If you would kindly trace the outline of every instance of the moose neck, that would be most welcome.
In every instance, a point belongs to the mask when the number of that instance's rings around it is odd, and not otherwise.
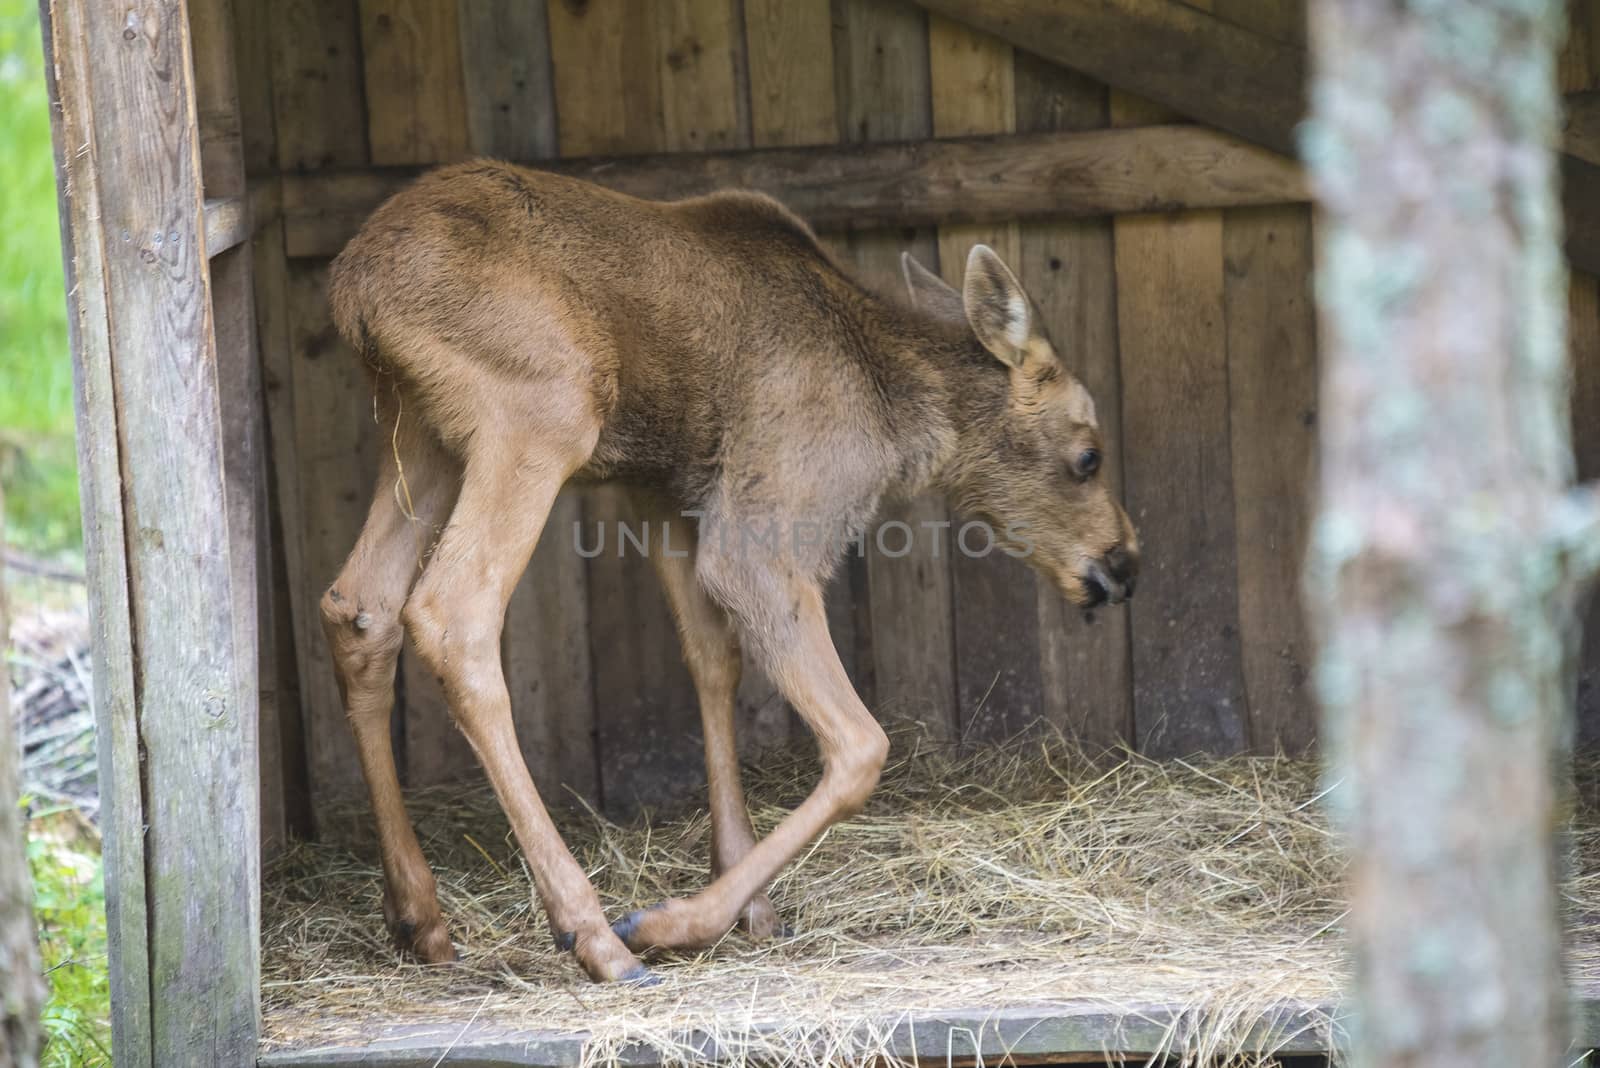
[[[901,463],[901,475],[890,489],[895,495],[910,496],[932,489],[954,502],[964,496],[962,457],[974,449],[992,449],[1005,404],[1009,380],[1005,368],[980,346],[965,324],[948,324],[904,308],[887,319],[881,355],[893,378],[884,392],[891,413],[890,424]]]

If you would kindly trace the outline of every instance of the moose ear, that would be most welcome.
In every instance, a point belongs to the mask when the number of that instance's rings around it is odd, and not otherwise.
[[[988,245],[978,244],[972,249],[967,262],[963,294],[965,314],[978,340],[997,358],[1010,367],[1021,367],[1031,347],[1030,343],[1042,337],[1031,301],[1012,272]]]
[[[913,307],[939,318],[960,323],[966,318],[961,294],[935,274],[924,267],[910,253],[902,253],[901,260],[902,269]]]

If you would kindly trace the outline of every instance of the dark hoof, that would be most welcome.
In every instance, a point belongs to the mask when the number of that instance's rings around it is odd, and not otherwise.
[[[558,952],[571,952],[575,949],[576,941],[576,932],[558,932],[553,935],[553,943]]]
[[[646,913],[662,908],[662,903],[656,903],[643,909],[637,910],[612,923],[611,928],[613,932],[623,943],[636,952],[641,948],[634,943],[634,937]]]
[[[657,986],[662,983],[662,977],[653,973],[646,965],[641,964],[621,977],[618,981],[628,986],[638,988],[645,988]]]

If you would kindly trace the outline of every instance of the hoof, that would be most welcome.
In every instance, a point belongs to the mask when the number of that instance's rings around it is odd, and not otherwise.
[[[454,964],[458,959],[458,954],[448,935],[448,931],[442,919],[420,927],[408,922],[397,923],[391,931],[399,949],[424,964],[441,965]]]
[[[637,952],[646,947],[636,943],[635,938],[639,928],[644,921],[648,913],[658,910],[663,907],[661,902],[633,912],[611,924],[612,931],[630,950]]]
[[[752,940],[759,941],[791,938],[794,934],[794,928],[780,921],[774,908],[766,895],[762,894],[753,899],[741,913],[738,925]]]
[[[662,983],[662,979],[642,963],[621,978],[617,981],[630,987],[645,988],[657,986]]]
[[[576,945],[576,931],[558,932],[553,935],[554,948],[559,952],[572,952]]]

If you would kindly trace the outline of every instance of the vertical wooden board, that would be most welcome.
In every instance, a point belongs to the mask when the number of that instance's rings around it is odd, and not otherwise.
[[[1312,228],[1310,208],[1296,205],[1224,212],[1225,297],[1239,593],[1239,635],[1252,745],[1257,751],[1305,752],[1315,740],[1316,710],[1307,683],[1313,653],[1299,595],[1301,570],[1312,507],[1316,450],[1317,371],[1314,309],[1311,296]],[[1288,0],[1214,0],[1218,15],[1285,43],[1300,44],[1304,39],[1304,4]]]
[[[592,551],[600,538],[600,552],[589,560],[589,624],[601,793],[607,812],[622,817],[646,807],[672,803],[703,790],[705,781],[697,698],[681,657],[671,614],[649,559],[622,535],[625,524],[640,539],[645,529],[620,486],[604,485],[588,491],[584,500],[584,545]]]
[[[456,0],[360,0],[361,39],[371,161],[377,164],[447,163],[470,153]]]
[[[300,503],[301,571],[296,605],[307,641],[302,649],[303,725],[313,811],[319,819],[330,801],[355,793],[362,783],[354,742],[342,707],[329,650],[323,640],[318,603],[357,540],[373,490],[377,446],[371,389],[358,359],[337,335],[326,300],[326,263],[294,261],[289,264],[287,302],[290,318],[291,389]]]
[[[875,713],[887,724],[917,725],[936,741],[958,738],[951,576],[947,533],[935,557],[933,533],[950,521],[945,501],[929,494],[914,501],[888,506],[877,519],[890,554],[880,550],[874,531],[869,531],[866,570]],[[933,134],[927,20],[919,9],[864,0],[836,0],[834,7],[835,84],[844,140],[850,143],[923,139]],[[899,259],[902,250],[910,251],[931,268],[937,268],[937,247],[934,234],[924,232],[851,234],[847,260],[867,287],[897,296],[903,289]],[[904,523],[914,536],[909,551],[899,556],[904,537],[899,526]]]
[[[734,0],[673,0],[656,4],[658,55],[653,62],[661,77],[662,127],[668,151],[704,151],[748,145],[749,139],[739,104],[736,53],[742,55],[743,41],[736,27]]]
[[[1042,684],[1039,672],[1037,595],[1033,571],[1000,553],[970,558],[955,541],[951,546],[952,602],[959,726],[963,741],[1010,737],[1038,722],[1042,714]],[[1011,46],[939,16],[930,16],[928,25],[933,133],[939,138],[1012,132],[1016,123],[1014,68]],[[938,233],[939,267],[946,282],[961,287],[968,253],[975,244],[989,244],[1014,271],[1019,267],[1019,230],[1016,223],[941,226]]]
[[[1299,596],[1299,578],[1309,530],[1316,455],[1317,377],[1314,312],[1311,296],[1311,218],[1308,208],[1291,207],[1227,211],[1224,226],[1225,295],[1232,464],[1237,546],[1239,637],[1254,749],[1303,753],[1315,740],[1315,705],[1307,683],[1313,654]]]
[[[320,639],[320,628],[313,634],[304,606],[304,560],[297,441],[293,407],[291,332],[287,264],[284,251],[283,223],[278,221],[260,230],[253,240],[256,330],[265,413],[264,449],[270,483],[268,515],[271,521],[273,585],[271,604],[275,630],[278,672],[277,730],[283,780],[285,830],[309,835],[312,824],[302,720],[312,688],[306,675],[311,640]]]
[[[749,75],[752,142],[756,147],[826,144],[837,140],[839,123],[834,83],[833,43],[830,0],[743,0]]]
[[[615,0],[556,0],[547,7],[560,154],[564,156],[621,155],[664,150],[665,144],[658,69],[658,23],[651,8]]]
[[[728,51],[734,38],[724,0],[672,0],[645,9],[617,2],[583,4],[562,0],[548,7],[561,152],[565,155],[640,153],[738,138],[738,108],[723,107],[701,117],[687,109],[717,90],[732,98],[735,68]],[[604,486],[586,494],[583,504],[585,534],[605,530],[609,550],[588,561],[589,618],[600,792],[608,811],[617,814],[674,800],[701,788],[704,778],[697,699],[680,655],[676,631],[650,562],[638,551],[616,552],[621,524],[638,525],[622,490]],[[663,94],[673,95],[670,125]]]
[[[123,475],[124,531],[137,676],[148,927],[152,1062],[181,1063],[201,1049],[217,1063],[248,1063],[256,1054],[259,960],[256,900],[259,871],[257,788],[239,769],[254,769],[255,675],[253,620],[236,620],[230,554],[252,548],[229,543],[220,383],[210,310],[211,282],[202,233],[202,194],[195,97],[184,5],[145,5],[131,18],[120,8],[92,3],[82,12],[92,144],[88,163],[101,175],[97,190],[115,410],[95,413],[116,423]]]
[[[459,5],[460,66],[463,71],[470,151],[520,162],[548,158],[556,153],[555,113],[546,0],[470,0]]]
[[[73,364],[75,428],[91,631],[91,679],[101,819],[111,1023],[119,1068],[146,1068],[152,1064],[145,830],[132,618],[105,274],[105,236],[100,225],[99,173],[83,147],[92,141],[91,68],[84,28],[84,5],[66,0],[42,0],[40,5],[68,309],[68,331]]]
[[[582,532],[582,492],[573,486],[558,496],[530,564],[511,600],[503,634],[503,661],[522,752],[547,805],[571,803],[575,798],[592,805],[600,803],[594,715],[594,676],[591,662],[588,579],[583,557],[578,552],[577,535]]]
[[[277,161],[277,140],[274,116],[272,62],[273,16],[275,9],[271,0],[234,0],[234,46],[237,65],[237,86],[240,109],[240,127],[245,171],[250,177],[265,176],[275,169]]]
[[[1574,271],[1569,282],[1569,345],[1573,374],[1572,403],[1573,435],[1577,477],[1581,482],[1600,478],[1600,280],[1593,275]],[[1581,745],[1600,744],[1600,598],[1591,593],[1586,617],[1578,670],[1576,711],[1578,739]]]
[[[1249,724],[1238,636],[1238,595],[1228,393],[1222,220],[1220,212],[1193,212],[1169,216],[1125,216],[1113,222],[1122,385],[1127,504],[1140,535],[1144,559],[1139,592],[1130,610],[1135,737],[1140,750],[1156,758],[1194,752],[1233,753],[1249,746]],[[1171,120],[1170,114],[1148,102],[1113,91],[1110,106],[1113,125],[1130,126]],[[1212,11],[1212,2],[1192,4]]]
[[[1032,222],[1021,229],[1019,275],[1040,310],[1059,355],[1092,394],[1107,455],[1101,475],[1119,498],[1124,499],[1124,462],[1112,231],[1109,219]],[[1051,582],[1036,582],[1042,711],[1047,722],[1092,751],[1132,744],[1132,724],[1127,610],[1110,608],[1086,615],[1069,604]],[[1109,93],[1103,85],[1020,52],[1016,57],[1017,129],[1021,132],[1089,130],[1107,125]]]
[[[368,162],[366,119],[357,0],[281,0],[270,23],[272,34],[273,103],[279,165],[286,170],[309,170]]]
[[[1174,217],[1128,216],[1115,221],[1116,279],[1123,393],[1125,476],[1130,513],[1140,532],[1144,564],[1138,596],[1131,604],[1135,724],[1140,751],[1159,758],[1201,751],[1226,754],[1242,750],[1249,742],[1237,630],[1238,611],[1231,461],[1229,453],[1228,391],[1221,217],[1215,212],[1197,212]]]
[[[1572,426],[1577,478],[1581,480],[1600,478],[1600,280],[1588,273],[1574,270],[1570,276],[1568,333],[1572,381]],[[1565,94],[1600,88],[1600,0],[1571,0],[1569,7],[1569,34],[1558,64],[1559,89]],[[1600,598],[1591,592],[1577,669],[1576,726],[1579,745],[1600,744]]]

